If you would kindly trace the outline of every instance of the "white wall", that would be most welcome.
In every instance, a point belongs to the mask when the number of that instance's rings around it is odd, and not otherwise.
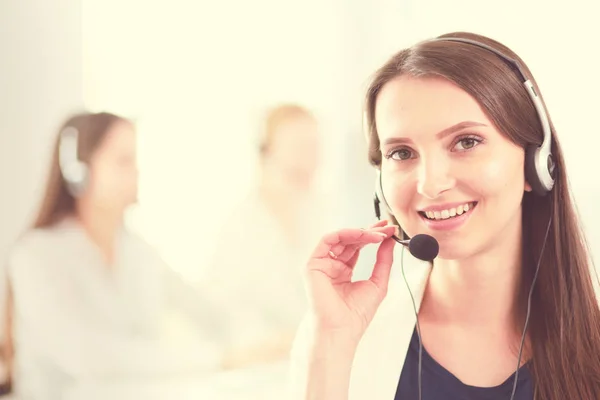
[[[137,118],[140,135],[140,207],[134,220],[139,229],[157,246],[172,266],[191,278],[198,277],[206,263],[224,219],[253,183],[257,151],[259,118],[265,107],[280,101],[298,101],[315,110],[322,119],[326,167],[325,186],[336,188],[344,156],[341,146],[349,130],[347,107],[350,89],[346,86],[351,67],[344,62],[353,46],[344,36],[348,31],[346,12],[341,0],[270,0],[219,2],[194,2],[179,0],[153,3],[131,0],[84,0],[85,74],[86,104],[93,109],[107,108]]]
[[[197,276],[212,247],[217,229],[230,208],[253,183],[257,111],[278,100],[302,100],[325,116],[327,183],[338,196],[339,212],[349,225],[363,225],[372,221],[373,172],[367,164],[360,123],[362,96],[370,74],[393,52],[416,41],[450,31],[471,30],[497,38],[515,49],[528,63],[541,86],[564,146],[575,191],[594,250],[600,245],[599,221],[591,206],[600,198],[600,184],[583,176],[598,137],[588,134],[593,119],[591,94],[600,84],[592,73],[598,65],[593,56],[583,51],[596,46],[589,31],[595,29],[590,5],[581,0],[561,5],[511,0],[495,11],[475,0],[441,1],[377,0],[360,2],[345,0],[275,1],[189,2],[181,0],[142,6],[141,0],[109,1],[84,0],[86,103],[93,108],[110,107],[138,118],[141,134],[142,192],[137,224],[158,246],[173,266],[189,276]],[[593,77],[584,85],[576,84],[566,70],[574,72],[579,83],[582,75]],[[579,20],[567,30],[559,29],[569,20]],[[536,18],[542,9],[546,19]],[[577,71],[573,71],[574,58],[577,62]]]
[[[61,120],[68,113],[83,107],[82,79],[81,24],[80,0],[1,0],[0,5],[0,84],[0,184],[2,191],[0,198],[0,259],[4,260],[7,249],[18,234],[30,221],[32,211],[39,201],[41,186],[46,173],[51,141]]]

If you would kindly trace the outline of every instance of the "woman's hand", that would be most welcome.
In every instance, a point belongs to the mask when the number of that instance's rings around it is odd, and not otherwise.
[[[358,341],[373,318],[377,309],[386,295],[393,257],[394,240],[390,237],[398,232],[395,225],[387,225],[387,221],[381,221],[367,229],[344,229],[324,236],[308,262],[306,275],[310,307],[316,323],[317,333],[330,337],[341,337]],[[370,244],[378,244],[379,248],[371,277],[367,280],[351,282],[352,274],[362,248]]]

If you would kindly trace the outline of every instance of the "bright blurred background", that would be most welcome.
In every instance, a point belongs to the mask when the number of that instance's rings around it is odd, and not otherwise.
[[[1,0],[0,9],[0,180],[4,189],[0,198],[0,254],[3,258],[18,235],[28,225],[39,202],[54,135],[60,122],[70,113],[85,108],[95,111],[107,110],[134,119],[139,133],[140,202],[129,215],[129,224],[156,248],[170,266],[192,283],[202,282],[225,221],[256,183],[260,119],[265,109],[281,102],[297,102],[314,111],[320,122],[323,167],[317,183],[332,205],[328,226],[364,226],[372,221],[373,172],[368,165],[361,127],[363,91],[370,75],[389,55],[416,41],[451,31],[466,30],[488,35],[512,47],[528,63],[541,88],[566,154],[570,179],[594,255],[600,254],[600,218],[593,207],[600,202],[600,182],[593,164],[600,142],[596,120],[600,62],[595,50],[600,32],[597,22],[598,5],[586,0],[552,3],[539,0],[527,2],[512,0],[493,3],[470,0],[283,0],[227,1],[55,0]],[[189,398],[203,392],[204,398],[267,399],[264,387],[271,388],[272,399],[279,398],[285,367],[235,374],[230,372],[193,382],[128,386],[87,389],[83,398],[135,398],[145,386],[144,398]],[[232,236],[232,247],[251,238]],[[235,395],[222,388],[240,383]],[[369,254],[363,267],[366,274]]]

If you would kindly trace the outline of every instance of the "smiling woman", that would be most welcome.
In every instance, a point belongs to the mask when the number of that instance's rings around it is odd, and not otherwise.
[[[527,67],[511,49],[486,37],[460,31],[422,42],[399,52],[377,71],[367,93],[366,106],[370,163],[379,170],[378,191],[392,220],[399,225],[405,237],[427,234],[439,241],[439,256],[432,262],[410,272],[407,291],[388,283],[393,259],[394,227],[379,224],[364,230],[343,230],[324,237],[315,250],[306,270],[311,310],[300,331],[294,350],[294,392],[311,399],[441,399],[480,398],[522,400],[541,399],[600,399],[600,358],[588,356],[600,353],[600,312],[593,288],[588,253],[571,198],[562,151],[539,90]],[[370,243],[380,243],[376,262],[369,281],[351,281],[359,250]]]
[[[383,155],[381,165],[383,188],[393,213],[409,236],[425,228],[438,232],[435,236],[440,243],[441,258],[458,259],[480,251],[477,247],[487,246],[491,239],[500,233],[502,237],[519,238],[520,220],[520,200],[524,190],[531,190],[524,177],[524,150],[510,141],[495,128],[476,100],[454,83],[442,78],[419,78],[400,76],[388,82],[379,94],[375,117]],[[442,219],[442,212],[449,215],[453,208],[460,218]],[[481,230],[481,226],[497,225],[501,231]],[[434,219],[425,219],[419,212],[432,212]],[[478,214],[479,218],[470,218]]]

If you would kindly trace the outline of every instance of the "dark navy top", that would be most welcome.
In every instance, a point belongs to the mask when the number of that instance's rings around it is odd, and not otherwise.
[[[487,388],[470,386],[464,384],[431,357],[423,346],[422,353],[422,400],[510,400],[514,381],[514,374],[499,386]],[[410,343],[406,359],[400,378],[396,394],[395,400],[419,400],[418,381],[419,339],[415,329]],[[533,400],[533,383],[529,370],[525,364],[519,371],[517,387],[514,400]]]

